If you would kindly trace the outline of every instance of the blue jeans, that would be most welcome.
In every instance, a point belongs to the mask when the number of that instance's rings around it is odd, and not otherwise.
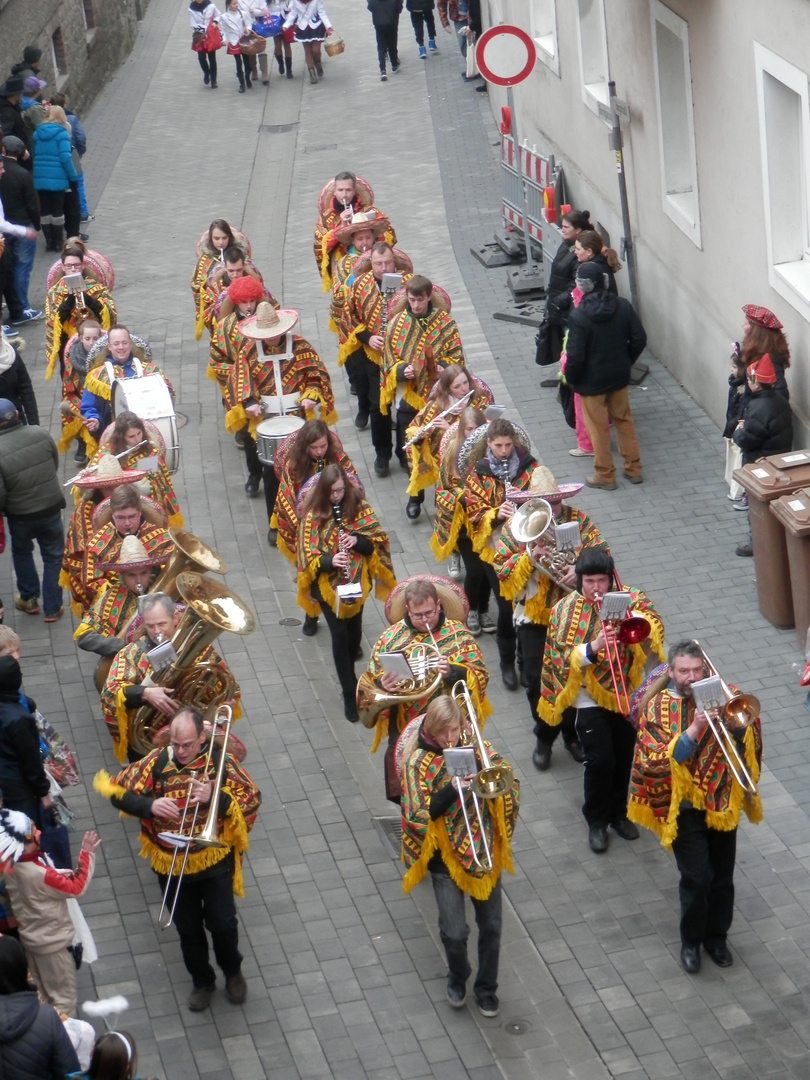
[[[29,309],[28,288],[36,250],[36,239],[28,239],[24,237],[6,236],[6,253],[10,260],[15,289],[21,306],[23,310]]]
[[[9,515],[8,522],[11,535],[12,558],[19,592],[23,600],[40,597],[40,582],[33,556],[33,545],[35,539],[38,543],[43,563],[42,594],[45,615],[54,614],[63,606],[63,591],[58,582],[61,566],[64,543],[64,534],[61,512],[43,519],[32,521],[19,519]]]
[[[78,173],[77,190],[79,201],[80,213],[83,218],[87,217],[89,213],[85,190],[83,173]]]
[[[468,927],[465,916],[465,895],[446,872],[431,871],[431,878],[439,913],[439,933],[446,953],[448,965],[448,978],[464,987],[471,972],[467,951]],[[472,899],[478,930],[478,970],[474,985],[474,993],[477,999],[497,993],[499,956],[502,918],[501,909],[501,884],[500,878],[485,901]]]

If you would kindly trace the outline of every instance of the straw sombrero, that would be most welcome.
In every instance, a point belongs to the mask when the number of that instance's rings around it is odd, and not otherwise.
[[[104,454],[92,471],[88,470],[86,474],[81,474],[75,481],[76,486],[83,489],[91,489],[114,488],[123,484],[136,483],[148,475],[146,470],[142,469],[123,470],[119,461],[114,455]]]
[[[271,339],[283,336],[297,324],[300,315],[295,309],[281,308],[277,310],[268,302],[264,301],[258,304],[255,314],[240,321],[238,325],[239,332],[244,336],[256,339]]]
[[[443,576],[425,573],[419,573],[400,580],[392,590],[385,603],[385,615],[390,624],[401,621],[405,615],[405,591],[408,585],[418,580],[427,581],[435,586],[443,610],[447,618],[464,623],[469,612],[469,603],[462,587],[454,581]]]
[[[451,301],[447,292],[440,286],[433,283],[432,288],[431,303],[436,308],[448,314],[451,312]],[[404,310],[407,300],[407,291],[404,287],[396,291],[389,304],[389,318]]]
[[[369,210],[354,213],[350,223],[335,230],[334,234],[338,242],[347,246],[358,232],[371,230],[376,237],[383,238],[390,225],[390,219],[379,211]]]
[[[394,256],[395,270],[400,273],[413,273],[413,265],[411,259],[400,249],[394,246],[393,251]],[[355,282],[364,274],[371,271],[371,257],[370,252],[359,255],[353,265],[352,270],[353,277]]]
[[[167,524],[167,514],[161,504],[149,496],[139,493],[141,502],[141,513],[143,518],[152,524],[165,528]],[[109,497],[106,497],[98,506],[94,512],[92,522],[93,530],[98,531],[112,521],[112,515]]]
[[[371,208],[374,202],[374,193],[370,184],[357,174],[355,188],[360,200],[359,210]],[[321,214],[326,213],[330,208],[334,194],[335,182],[334,178],[330,178],[323,187],[318,196],[318,207]]]
[[[317,483],[320,477],[321,473],[316,473],[305,481],[300,490],[296,500],[296,513],[300,520],[304,503],[307,497]],[[345,476],[353,486],[357,489],[360,496],[364,497],[365,493],[363,485],[356,474],[345,469]]]
[[[465,478],[472,467],[472,463],[480,456],[482,443],[486,441],[489,424],[484,424],[471,433],[463,442],[459,452],[457,464],[458,473],[461,478]],[[525,429],[519,424],[510,420],[516,435],[515,444],[531,451],[531,440]]]
[[[417,739],[419,730],[425,717],[424,712],[409,721],[398,736],[394,750],[394,762],[397,775],[402,782],[406,760],[406,752],[413,746]]]
[[[124,537],[120,548],[118,560],[111,562],[99,564],[100,569],[119,573],[144,567],[152,567],[157,566],[166,561],[166,555],[150,555],[140,539],[134,535],[129,535]]]
[[[584,483],[572,483],[558,484],[549,469],[543,465],[538,465],[532,472],[529,489],[532,496],[539,497],[552,504],[556,504],[577,494],[583,487]]]
[[[108,332],[104,332],[96,341],[87,356],[86,369],[88,373],[101,366],[108,360],[113,362],[109,354],[108,341]],[[130,333],[132,348],[132,354],[142,362],[152,362],[152,352],[148,341],[140,336]]]

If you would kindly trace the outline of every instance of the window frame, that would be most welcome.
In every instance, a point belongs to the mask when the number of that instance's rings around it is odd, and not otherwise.
[[[560,64],[557,25],[556,0],[530,0],[530,34],[534,42],[537,56],[555,75],[560,76]],[[542,21],[543,29],[538,31],[536,24],[539,17]],[[542,15],[538,11],[541,4],[543,9]]]
[[[593,113],[599,116],[599,106],[610,106],[608,85],[610,75],[604,0],[576,0],[577,5],[578,43],[582,100]],[[595,12],[595,18],[599,25],[599,65],[604,78],[603,82],[586,81],[586,58],[590,68],[593,58],[590,54],[586,56],[586,50],[583,43],[583,4],[588,4]],[[597,86],[603,88],[596,93]]]

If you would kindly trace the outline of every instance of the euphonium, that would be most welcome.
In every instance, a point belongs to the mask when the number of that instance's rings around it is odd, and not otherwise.
[[[368,728],[374,728],[379,713],[386,709],[432,697],[440,687],[443,676],[438,670],[432,675],[442,657],[440,650],[434,644],[415,642],[402,649],[414,673],[413,678],[401,682],[396,691],[388,691],[377,685],[368,671],[362,674],[357,684],[356,702],[361,722]]]
[[[561,551],[553,545],[547,547],[537,561],[531,555],[532,546],[545,535],[554,523],[554,514],[551,505],[545,500],[539,497],[532,497],[517,509],[508,523],[508,527],[515,539],[520,543],[525,544],[530,557],[540,571],[554,583],[567,592],[573,591],[572,587],[563,583],[562,577],[566,569],[575,562],[575,552]]]

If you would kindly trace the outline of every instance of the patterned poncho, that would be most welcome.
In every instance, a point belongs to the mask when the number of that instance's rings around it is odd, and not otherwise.
[[[207,329],[212,337],[220,318],[219,310],[231,281],[227,274],[218,274],[219,264],[215,263],[211,267],[199,293],[197,317],[195,328],[195,335],[198,340],[202,336],[203,327]],[[247,258],[244,262],[246,276],[252,277],[264,287],[262,276],[253,263]],[[266,297],[276,307],[280,306],[265,288]]]
[[[150,469],[146,478],[149,485],[149,492],[142,492],[149,495],[166,513],[168,526],[179,527],[183,525],[183,518],[168,470],[162,457],[157,457],[157,466]],[[141,467],[139,463],[146,458],[155,458],[155,449],[150,446],[144,446],[130,452],[126,459],[120,459],[123,468],[135,470]],[[91,467],[97,464],[103,456],[111,453],[109,446],[103,446],[89,463]]]
[[[508,526],[500,531],[494,558],[493,566],[500,582],[500,590],[504,599],[523,602],[526,617],[536,624],[547,626],[552,608],[568,594],[567,590],[555,583],[541,570],[535,567],[528,554],[526,544],[516,541]],[[579,524],[582,547],[605,545],[603,537],[586,513],[563,503],[560,515],[554,522],[561,524],[575,521]],[[542,539],[550,552],[554,552],[553,524]]]
[[[181,814],[187,797],[192,772],[202,777],[209,746],[204,745],[197,757],[184,766],[174,762],[171,749],[155,749],[138,761],[124,768],[113,778],[103,771],[95,776],[94,787],[99,793],[112,799],[113,805],[125,812],[141,818],[141,856],[149,859],[152,869],[161,874],[169,874],[174,850],[158,835],[165,830],[177,830],[177,825],[149,816],[150,799],[169,798],[175,801]],[[223,776],[221,814],[218,823],[218,837],[222,846],[207,846],[200,850],[190,850],[185,874],[193,875],[225,859],[230,853],[234,852],[233,890],[236,896],[243,896],[241,859],[248,846],[248,833],[254,824],[261,801],[261,794],[252,780],[235,759],[226,753]],[[205,827],[208,807],[202,808],[191,833],[198,835]],[[218,750],[215,746],[208,776],[213,777],[220,760]],[[175,860],[174,873],[179,875],[182,859]]]
[[[51,379],[56,362],[70,337],[77,332],[77,326],[84,319],[76,317],[74,301],[70,316],[63,322],[59,312],[60,305],[71,296],[64,282],[64,278],[60,278],[47,291],[45,301],[45,341],[47,362],[45,378]],[[84,291],[85,301],[90,300],[89,306],[93,317],[98,319],[104,331],[108,331],[116,323],[116,308],[111,294],[105,286],[93,281],[88,281]],[[98,316],[92,309],[98,309]]]
[[[302,483],[298,484],[292,474],[289,458],[279,478],[279,487],[270,526],[277,529],[277,548],[295,565],[297,558],[297,541],[299,525],[297,510],[297,500],[304,483],[313,476],[320,472],[326,464],[338,463],[345,473],[356,474],[354,467],[336,436],[330,436],[330,446],[325,459],[321,462],[310,459],[308,466],[308,472]]]
[[[448,557],[455,548],[459,534],[463,528],[469,531],[464,500],[464,484],[455,470],[454,463],[443,459],[439,464],[435,492],[435,509],[433,533],[428,543],[437,561],[442,561]]]
[[[123,537],[118,531],[113,523],[110,522],[93,534],[86,546],[81,576],[83,592],[90,596],[90,604],[96,597],[103,579],[112,577],[115,572],[102,570],[100,565],[116,561],[120,553]],[[175,546],[166,529],[143,519],[136,535],[140,539],[149,555],[164,556],[167,560],[174,551]]]
[[[410,468],[409,484],[406,490],[408,495],[415,495],[432,484],[436,484],[439,478],[440,444],[445,431],[439,426],[433,426],[426,435],[407,449],[406,453]],[[408,439],[412,438],[418,429],[427,427],[432,420],[448,408],[450,404],[443,404],[436,398],[431,398],[420,410],[408,426],[406,433]],[[483,391],[476,389],[464,407],[472,407],[482,411],[493,402]],[[452,424],[455,416],[451,413],[446,419],[448,424]]]
[[[339,533],[333,515],[324,520],[309,511],[300,522],[297,546],[297,603],[310,615],[318,615],[321,606],[310,596],[310,587],[315,581],[325,602],[335,612],[337,605],[336,587],[346,581],[344,571],[337,568],[324,571],[320,569],[321,555],[335,555],[339,550]],[[370,556],[361,555],[355,547],[349,551],[349,581],[361,584],[362,594],[360,599],[352,603],[340,602],[337,612],[339,618],[349,618],[359,613],[374,584],[376,597],[384,601],[396,583],[387,535],[381,527],[373,509],[365,500],[361,500],[356,517],[352,520],[345,519],[342,524],[346,533],[366,537],[375,547]]]
[[[624,711],[615,695],[606,651],[601,653],[594,664],[582,666],[574,646],[583,645],[597,636],[601,625],[598,613],[599,605],[587,600],[577,591],[565,597],[552,609],[549,621],[541,677],[541,696],[537,707],[540,717],[552,727],[561,724],[563,711],[573,703],[583,684],[598,706],[620,714]],[[661,619],[643,592],[629,587],[630,606],[650,622],[651,632],[645,643],[634,645],[618,644],[617,648],[628,694],[632,694],[642,680],[647,650],[664,660],[663,644],[664,628]]]
[[[95,585],[92,590],[87,587],[84,576],[84,564],[86,547],[95,531],[92,524],[93,516],[98,504],[90,497],[85,497],[75,506],[68,524],[63,552],[62,566],[59,578],[60,587],[69,589],[71,597],[71,610],[78,618],[92,604],[95,594]]]
[[[736,780],[710,729],[706,729],[693,754],[679,765],[672,756],[677,741],[694,719],[695,705],[692,698],[683,698],[666,688],[649,700],[640,719],[629,789],[628,818],[656,833],[663,847],[670,848],[677,834],[679,806],[684,799],[695,808],[706,812],[706,822],[709,828],[726,831],[736,828],[742,808],[752,823],[761,821],[762,809],[759,795],[747,795]],[[761,725],[758,717],[735,742],[754,783],[759,779],[762,754]]]
[[[98,448],[97,439],[87,429],[78,413],[86,375],[86,354],[77,337],[74,344],[63,353],[62,400],[70,403],[76,412],[71,413],[65,412],[61,413],[61,435],[57,445],[60,452],[65,452],[74,438],[78,436],[85,446],[86,454],[91,458]]]
[[[454,883],[466,894],[476,899],[487,899],[503,869],[513,873],[510,844],[519,811],[519,782],[514,779],[510,790],[497,798],[479,800],[484,829],[492,860],[492,870],[487,872],[475,865],[460,800],[456,799],[445,814],[431,821],[429,811],[431,796],[449,782],[442,752],[421,747],[405,762],[403,780],[401,857],[407,868],[402,888],[406,893],[423,878],[433,855],[438,852]],[[480,837],[480,830],[469,790],[466,791],[465,802],[480,860],[483,847]],[[492,765],[501,763],[504,759],[484,742]]]
[[[132,592],[117,575],[112,580],[104,581],[98,594],[73,635],[75,641],[88,632],[98,633],[106,637],[123,638],[130,623],[138,611],[138,594]]]
[[[394,401],[399,387],[404,402],[418,412],[426,405],[429,392],[442,368],[452,364],[464,367],[464,357],[457,324],[447,313],[431,306],[423,317],[415,316],[407,306],[391,318],[386,330],[382,363],[380,409],[384,414]],[[411,364],[416,371],[411,379],[397,382],[402,369]]]
[[[195,337],[199,339],[203,328],[204,312],[204,287],[212,270],[224,264],[218,256],[204,250],[198,260],[190,280],[190,285],[195,311]]]
[[[361,341],[358,335],[366,331],[373,336],[383,332],[383,297],[380,284],[375,278],[372,271],[367,271],[354,281],[351,289],[347,291],[344,308],[345,314],[346,339],[339,347],[337,361],[341,367],[347,358],[361,347],[370,361],[381,367],[383,358],[381,353]],[[403,284],[411,277],[412,273],[403,273],[402,278]]]
[[[352,271],[355,262],[360,254],[355,248],[351,247],[338,261],[333,263],[332,274],[329,328],[335,332],[338,337],[339,346],[344,343],[350,331],[346,323],[346,307],[347,295],[353,282]]]
[[[481,723],[492,710],[486,695],[489,673],[478,645],[463,623],[445,618],[443,613],[438,626],[432,633],[441,653],[452,666],[463,668],[465,681]],[[367,668],[372,679],[378,680],[383,672],[379,657],[381,653],[400,652],[415,644],[432,645],[431,635],[414,628],[406,617],[384,631],[373,647]],[[410,720],[424,712],[430,701],[449,692],[452,687],[443,680],[432,694],[423,696],[412,702],[405,702],[397,706],[396,728],[401,732]],[[372,754],[389,730],[389,710],[384,710],[377,718],[371,749]]]
[[[327,210],[318,217],[314,230],[313,253],[321,275],[323,290],[328,291],[332,283],[332,269],[335,263],[347,253],[347,247],[339,241],[336,234],[342,227],[340,212],[334,208],[334,199]],[[361,210],[367,214],[382,214],[375,206],[363,205],[359,196],[355,196],[352,207],[355,212]],[[396,245],[396,234],[393,228],[389,226],[384,235],[384,240],[392,246]]]
[[[486,458],[482,458],[475,465],[466,478],[464,486],[464,498],[473,548],[483,561],[492,564],[499,536],[503,523],[497,516],[499,508],[506,498],[506,488],[503,479],[493,474]],[[517,475],[510,481],[512,487],[522,490],[529,490],[532,471],[537,463],[529,452],[518,446],[519,464]]]

